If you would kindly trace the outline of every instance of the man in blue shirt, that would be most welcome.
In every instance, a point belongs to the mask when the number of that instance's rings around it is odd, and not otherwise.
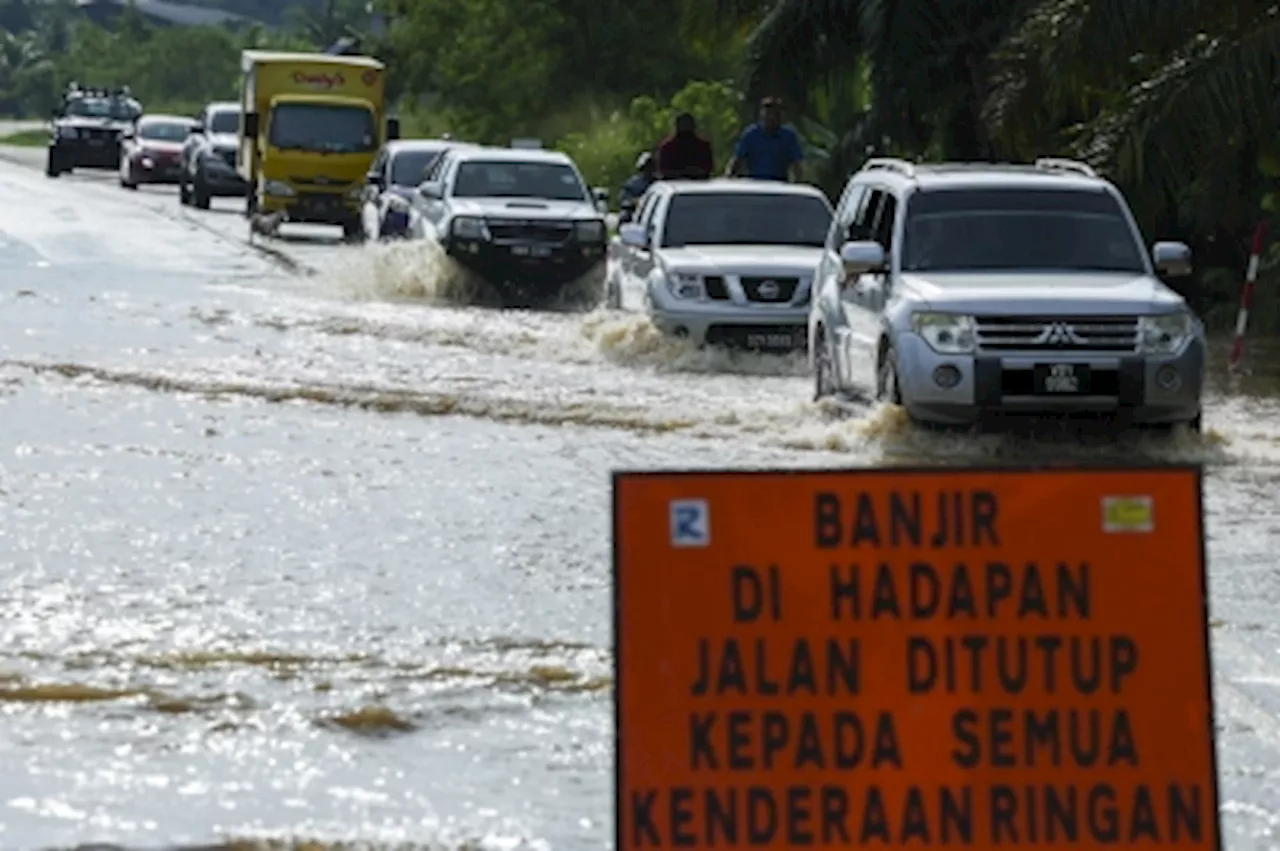
[[[801,141],[795,130],[783,124],[782,100],[768,96],[760,102],[760,121],[748,127],[739,138],[734,154],[726,170],[726,176],[743,175],[755,179],[800,182],[803,153]]]

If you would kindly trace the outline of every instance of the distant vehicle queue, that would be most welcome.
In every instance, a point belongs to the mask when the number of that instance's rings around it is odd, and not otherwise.
[[[495,287],[508,304],[563,302],[567,295],[618,310],[636,299],[659,332],[697,344],[807,354],[817,399],[875,398],[901,405],[914,422],[968,426],[992,415],[1084,413],[1149,426],[1200,429],[1206,346],[1203,327],[1181,297],[1158,278],[1190,273],[1190,250],[1182,243],[1158,242],[1149,253],[1121,192],[1082,163],[1049,157],[1030,164],[918,164],[896,159],[870,159],[849,178],[834,208],[822,192],[803,183],[804,148],[775,97],[761,100],[758,118],[739,137],[723,172],[716,175],[714,152],[689,113],[676,116],[671,134],[637,157],[634,174],[620,187],[617,236],[609,236],[609,190],[589,187],[571,157],[524,138],[496,148],[450,138],[400,140],[398,120],[386,116],[384,67],[369,57],[244,51],[240,101],[210,103],[197,118],[146,114],[127,91],[70,87],[54,117],[46,172],[51,178],[78,168],[117,168],[121,187],[175,183],[181,204],[207,209],[215,197],[240,197],[254,233],[272,233],[286,222],[338,226],[347,240],[426,239]]]

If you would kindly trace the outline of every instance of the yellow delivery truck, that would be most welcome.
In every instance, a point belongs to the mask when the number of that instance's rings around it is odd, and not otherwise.
[[[246,214],[283,214],[287,222],[339,225],[348,239],[359,238],[361,194],[365,177],[382,143],[399,137],[398,120],[386,118],[384,65],[371,57],[258,51],[242,52],[241,100],[243,109],[236,169],[248,184]]]

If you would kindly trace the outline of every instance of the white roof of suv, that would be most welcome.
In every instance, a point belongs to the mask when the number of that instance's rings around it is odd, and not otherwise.
[[[714,178],[699,180],[669,180],[655,181],[651,186],[659,188],[668,187],[670,191],[682,194],[717,193],[768,194],[789,194],[805,196],[827,197],[816,187],[808,184],[779,181],[738,178]]]
[[[1045,188],[1100,189],[1111,184],[1085,163],[1061,158],[1042,158],[1031,164],[989,163],[926,163],[918,164],[896,158],[874,158],[867,161],[860,170],[862,174],[873,172],[880,176],[891,176],[921,188],[994,188],[1015,186],[1023,188]]]

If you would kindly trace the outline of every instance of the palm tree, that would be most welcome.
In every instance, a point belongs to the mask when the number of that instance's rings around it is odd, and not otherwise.
[[[1073,153],[1092,162],[1129,190],[1145,222],[1180,222],[1203,233],[1236,233],[1250,225],[1260,199],[1257,163],[1261,154],[1275,154],[1277,119],[1276,85],[1280,62],[1280,13],[1275,5],[1241,0],[1040,0],[1003,46],[996,59],[995,80],[986,104],[987,127],[1006,151],[1034,154],[1037,148],[1066,142]]]

